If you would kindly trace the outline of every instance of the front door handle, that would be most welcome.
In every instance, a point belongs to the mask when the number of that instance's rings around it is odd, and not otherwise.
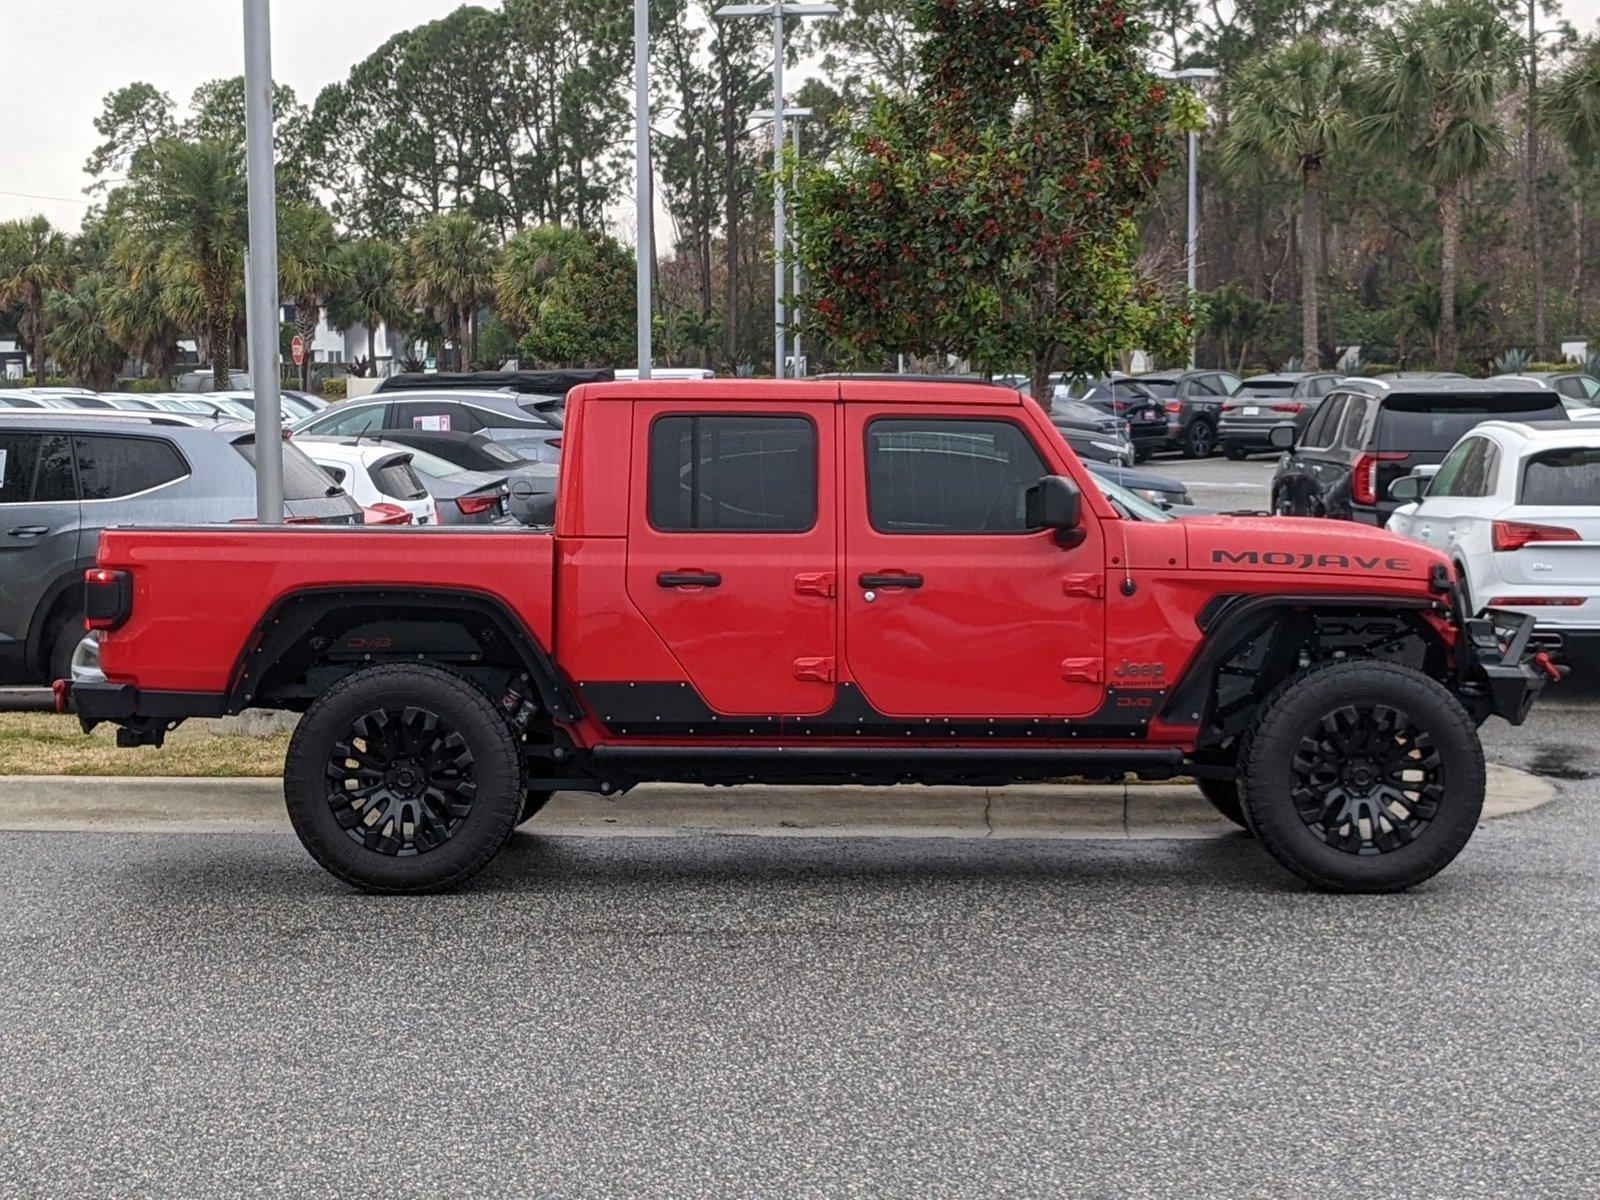
[[[914,589],[923,587],[923,575],[912,573],[884,573],[882,574],[862,574],[859,578],[859,584],[862,588],[873,589],[895,588]]]
[[[703,587],[712,588],[720,586],[722,579],[720,574],[712,572],[678,571],[680,572],[660,572],[657,577],[658,585],[665,588]]]
[[[9,536],[29,538],[43,536],[49,532],[49,528],[45,526],[27,526],[25,527],[15,527],[9,530]]]

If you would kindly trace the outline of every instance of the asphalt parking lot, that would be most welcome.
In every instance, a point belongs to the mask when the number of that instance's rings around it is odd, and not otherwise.
[[[1180,479],[1186,483],[1196,505],[1221,511],[1253,510],[1264,511],[1268,508],[1272,478],[1277,466],[1278,455],[1266,454],[1235,462],[1218,455],[1206,460],[1187,460],[1175,454],[1163,454],[1140,464],[1138,470]]]
[[[0,1193],[19,1196],[248,1194],[799,1196],[1592,1196],[1600,1191],[1600,837],[1600,686],[1581,674],[1551,693],[1524,728],[1485,727],[1488,756],[1551,778],[1561,797],[1541,810],[1486,824],[1451,870],[1406,896],[1337,899],[1306,892],[1242,835],[1150,841],[714,837],[565,838],[524,831],[474,889],[447,897],[377,901],[343,890],[282,833],[0,834]],[[1150,464],[1190,480],[1202,504],[1271,463]]]

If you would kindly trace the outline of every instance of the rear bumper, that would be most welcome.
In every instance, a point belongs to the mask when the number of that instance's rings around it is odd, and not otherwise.
[[[1250,448],[1264,450],[1274,449],[1270,443],[1271,430],[1280,426],[1294,427],[1294,419],[1289,417],[1279,420],[1267,420],[1255,418],[1242,418],[1222,417],[1218,424],[1218,441],[1225,446]]]
[[[227,696],[215,693],[161,691],[142,691],[132,685],[97,681],[83,681],[68,684],[61,689],[58,700],[60,710],[77,716],[85,731],[91,731],[100,724],[109,722],[121,726],[118,737],[119,745],[160,745],[167,731],[182,721],[194,717],[216,718],[228,714]]]

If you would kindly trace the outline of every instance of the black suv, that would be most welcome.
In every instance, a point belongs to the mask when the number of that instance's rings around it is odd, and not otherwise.
[[[1070,398],[1105,411],[1126,421],[1137,459],[1142,461],[1157,450],[1166,448],[1167,437],[1166,407],[1147,388],[1130,377],[1121,374],[1098,379],[1073,381],[1064,389]]]
[[[1213,453],[1218,443],[1218,423],[1223,402],[1238,392],[1242,385],[1238,377],[1226,371],[1191,369],[1147,374],[1137,377],[1137,382],[1163,403],[1167,418],[1164,448],[1180,449],[1187,458],[1207,458]]]
[[[1291,424],[1298,433],[1305,430],[1321,401],[1340,382],[1340,375],[1326,372],[1283,372],[1260,375],[1245,379],[1239,391],[1222,406],[1218,429],[1219,440],[1224,453],[1230,460],[1241,460],[1251,453],[1271,450],[1270,430],[1278,424]]]
[[[1283,457],[1271,484],[1272,510],[1278,514],[1338,518],[1383,526],[1400,502],[1388,498],[1389,484],[1420,466],[1441,463],[1460,437],[1486,420],[1538,421],[1567,419],[1559,394],[1518,380],[1473,380],[1445,377],[1387,378],[1347,379],[1323,400],[1314,418]],[[1293,437],[1292,426],[1279,425],[1271,432],[1274,446],[1283,449]]]

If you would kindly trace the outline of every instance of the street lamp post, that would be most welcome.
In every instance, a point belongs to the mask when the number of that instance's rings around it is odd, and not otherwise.
[[[779,1],[770,3],[726,5],[716,10],[714,16],[718,19],[745,17],[767,17],[772,20],[774,57],[773,79],[774,93],[772,117],[774,123],[773,164],[775,177],[774,216],[774,373],[776,378],[784,378],[787,318],[785,301],[786,273],[781,249],[785,242],[787,223],[785,192],[781,178],[782,160],[786,131],[784,101],[784,17],[835,16],[840,10],[835,3],[787,3]]]
[[[243,0],[248,212],[247,319],[254,398],[257,519],[263,525],[283,523],[282,440],[279,349],[279,308],[269,0]]]
[[[653,355],[652,336],[652,274],[653,252],[652,230],[653,182],[650,157],[649,25],[648,0],[635,0],[636,176],[636,269],[637,359],[638,379],[650,379]]]
[[[1199,135],[1192,130],[1187,136],[1188,161],[1187,184],[1186,272],[1187,288],[1191,295],[1197,287],[1198,203],[1197,177],[1199,146]],[[1192,67],[1179,70],[1155,72],[1161,77],[1175,80],[1188,81],[1217,78],[1218,70],[1208,67]],[[1195,339],[1191,334],[1188,366],[1195,367]]]
[[[790,323],[795,326],[792,345],[793,376],[798,379],[804,375],[802,364],[802,336],[798,328],[800,316],[799,302],[802,286],[802,271],[799,259],[799,240],[797,231],[789,236],[788,245],[792,258],[789,296],[794,300],[790,312]],[[800,135],[801,123],[814,114],[810,107],[790,107],[783,110],[784,118],[790,123],[791,143],[795,158],[798,159],[801,148]],[[775,122],[774,110],[764,109],[752,113],[752,119],[762,123]],[[779,136],[775,124],[774,137]]]

